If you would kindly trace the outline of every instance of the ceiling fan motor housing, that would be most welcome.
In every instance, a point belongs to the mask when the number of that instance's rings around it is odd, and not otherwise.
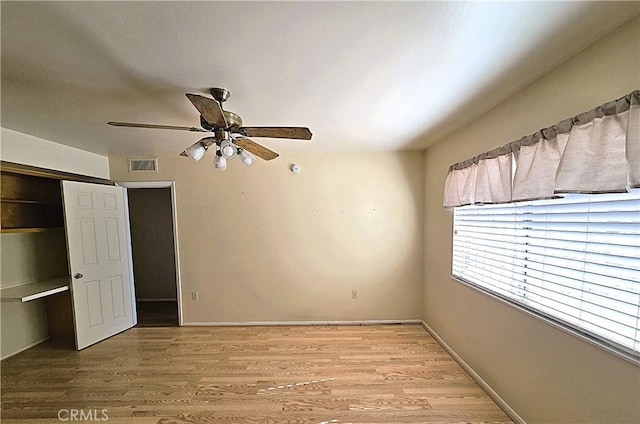
[[[201,114],[200,118],[200,122],[203,129],[210,131],[214,131],[218,129],[234,129],[242,127],[243,122],[239,115],[232,112],[227,111],[223,111],[224,116],[228,124],[227,128],[221,128],[211,124],[208,121],[207,122]]]
[[[242,119],[235,113],[223,110],[224,117],[227,121],[228,125],[227,128],[222,128],[215,125],[210,124],[201,114],[200,117],[200,126],[208,131],[214,131],[220,129],[229,129],[229,130],[238,128],[242,127]]]

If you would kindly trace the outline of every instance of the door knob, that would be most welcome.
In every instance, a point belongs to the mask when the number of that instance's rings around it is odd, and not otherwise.
[[[75,273],[77,274],[74,274],[74,278],[77,279],[79,279],[83,277],[83,274],[79,273]]]

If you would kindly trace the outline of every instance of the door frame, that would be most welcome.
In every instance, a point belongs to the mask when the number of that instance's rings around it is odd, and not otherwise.
[[[182,293],[181,278],[178,242],[177,209],[175,186],[175,181],[137,181],[135,182],[116,182],[115,185],[127,188],[140,188],[144,189],[159,188],[170,188],[171,198],[171,206],[172,224],[174,248],[174,255],[175,261],[177,293],[178,313],[178,325],[183,327],[183,310]]]

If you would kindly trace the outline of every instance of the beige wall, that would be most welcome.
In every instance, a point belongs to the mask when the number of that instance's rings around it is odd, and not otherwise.
[[[383,320],[419,319],[421,315],[423,237],[423,154],[419,152],[381,153],[307,153],[285,154],[271,162],[257,161],[252,168],[246,168],[237,160],[231,161],[226,172],[214,171],[211,153],[198,163],[179,157],[161,157],[159,161],[160,174],[128,173],[126,157],[110,157],[112,179],[118,181],[151,180],[176,180],[179,249],[182,283],[184,324],[214,322]],[[296,176],[288,168],[294,162],[302,166],[302,172]],[[351,300],[351,289],[359,290],[359,299]],[[191,291],[199,291],[199,301],[191,301]]]
[[[424,320],[529,423],[574,423],[578,422],[607,423],[640,422],[640,368],[628,362],[520,312],[451,279],[452,212],[442,209],[442,193],[448,165],[502,145],[640,88],[640,19],[636,18],[544,76],[483,116],[427,150],[426,154],[425,213],[425,265]]]

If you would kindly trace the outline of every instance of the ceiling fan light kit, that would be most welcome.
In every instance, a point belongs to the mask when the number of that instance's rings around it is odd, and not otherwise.
[[[232,141],[228,140],[226,140],[220,143],[220,151],[221,155],[227,159],[233,159],[237,154],[237,152],[238,148],[233,145]]]
[[[227,165],[227,161],[226,158],[218,154],[217,154],[214,160],[214,168],[218,170],[222,171],[226,170]]]
[[[199,141],[194,144],[185,150],[186,154],[197,162],[198,161],[203,157],[207,150],[207,147],[200,141]]]
[[[255,156],[254,156],[250,153],[244,150],[240,149],[239,150],[238,155],[240,158],[243,164],[244,164],[248,167],[250,167],[253,163],[255,159]]]
[[[118,122],[108,122],[109,125],[120,127],[178,130],[196,132],[211,132],[213,136],[205,137],[183,151],[179,155],[190,157],[196,161],[200,160],[211,145],[216,144],[216,156],[214,160],[214,168],[221,170],[226,170],[227,160],[238,156],[246,166],[251,166],[256,156],[267,161],[277,158],[278,154],[246,137],[281,138],[299,140],[311,140],[312,132],[307,127],[243,127],[241,116],[223,109],[222,104],[230,97],[230,92],[223,88],[211,88],[210,92],[213,99],[199,95],[187,93],[186,97],[200,113],[201,128],[165,125]]]

